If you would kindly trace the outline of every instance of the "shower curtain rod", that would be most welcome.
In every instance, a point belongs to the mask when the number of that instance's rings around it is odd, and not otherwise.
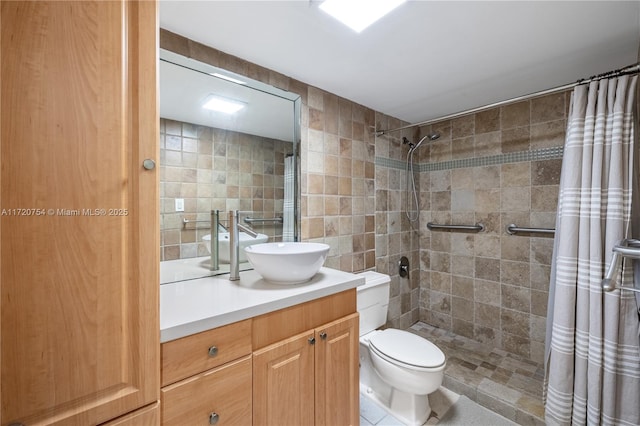
[[[453,119],[479,112],[529,99],[543,96],[571,89],[579,85],[606,78],[630,74],[636,74],[640,72],[640,62],[620,69],[592,76],[586,79],[582,79],[572,83],[564,85],[501,101],[484,106],[475,108],[420,122],[392,129],[381,130],[375,131],[375,136],[381,136],[389,133],[407,129],[414,127],[423,126],[446,120]]]

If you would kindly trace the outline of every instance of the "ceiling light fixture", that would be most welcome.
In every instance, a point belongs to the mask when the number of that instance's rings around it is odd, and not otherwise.
[[[319,7],[324,11],[359,33],[407,0],[325,0]]]
[[[211,94],[205,99],[202,105],[203,108],[211,110],[228,114],[232,114],[238,111],[246,106],[244,102],[222,97],[215,95]]]
[[[220,73],[214,72],[215,73],[210,73],[210,75],[235,83],[244,85],[246,84],[245,82],[228,76]]]

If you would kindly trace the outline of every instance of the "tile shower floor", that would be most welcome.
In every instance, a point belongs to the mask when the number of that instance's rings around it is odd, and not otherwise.
[[[426,338],[442,349],[447,359],[443,387],[468,398],[489,409],[521,425],[544,425],[544,410],[542,400],[544,369],[542,365],[505,351],[487,346],[478,342],[426,324],[419,321],[407,330]]]

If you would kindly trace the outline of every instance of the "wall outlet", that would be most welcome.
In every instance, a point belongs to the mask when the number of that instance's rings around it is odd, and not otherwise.
[[[175,201],[175,211],[178,212],[184,212],[185,207],[184,206],[184,199],[180,198],[176,198]]]

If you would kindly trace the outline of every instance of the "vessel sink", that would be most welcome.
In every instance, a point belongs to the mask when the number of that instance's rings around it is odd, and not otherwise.
[[[239,242],[240,246],[239,255],[239,262],[246,262],[247,258],[243,249],[252,245],[266,243],[268,240],[268,236],[264,234],[258,234],[255,238],[244,232],[239,232]],[[223,263],[228,264],[230,261],[230,237],[228,232],[220,232],[218,235],[219,247],[219,251],[218,255],[219,259],[219,263]],[[202,239],[209,253],[211,252],[211,233],[202,237]]]
[[[289,285],[302,283],[310,280],[319,270],[323,265],[331,246],[321,243],[297,242],[274,242],[257,245],[253,245],[244,249],[249,262],[257,273],[262,276],[265,280],[276,284]]]

